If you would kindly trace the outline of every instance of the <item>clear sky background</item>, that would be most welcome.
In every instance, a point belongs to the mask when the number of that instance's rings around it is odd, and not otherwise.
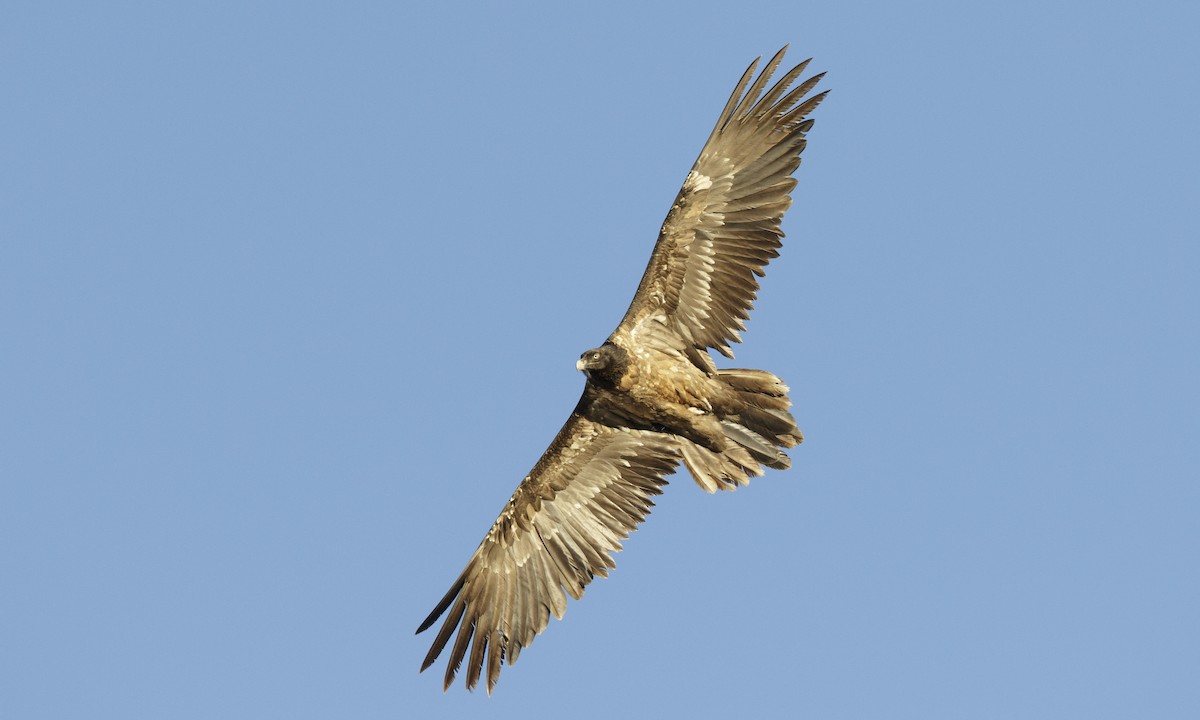
[[[6,3],[0,28],[0,710],[4,718],[613,718],[669,711],[668,717],[929,718],[1200,718],[1199,230],[1200,11],[1195,3],[1036,2],[566,4],[242,3]],[[441,669],[416,673],[431,637],[412,635],[571,410],[584,383],[573,362],[607,335],[626,309],[669,204],[745,64],[784,45],[828,74],[778,262],[772,263],[736,364],[771,369],[790,383],[805,438],[789,472],[772,472],[736,493],[708,497],[681,471],[617,565],[503,673],[495,695],[441,689]]]

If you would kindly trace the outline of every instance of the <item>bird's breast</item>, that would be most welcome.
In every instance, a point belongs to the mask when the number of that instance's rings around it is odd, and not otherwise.
[[[705,374],[682,358],[664,354],[644,351],[636,354],[618,383],[618,389],[644,404],[659,406],[664,404],[679,405],[705,410],[710,409],[706,391],[709,380]]]

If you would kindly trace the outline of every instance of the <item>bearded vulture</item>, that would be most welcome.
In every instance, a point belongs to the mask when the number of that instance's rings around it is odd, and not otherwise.
[[[784,57],[785,46],[755,79],[757,60],[742,75],[666,217],[644,276],[622,321],[602,345],[582,353],[576,367],[587,376],[582,396],[558,435],[517,489],[457,579],[416,631],[421,633],[447,614],[420,669],[431,666],[453,637],[443,683],[447,690],[466,659],[466,687],[471,690],[486,671],[487,691],[492,692],[504,661],[512,665],[553,617],[563,617],[567,594],[578,600],[594,575],[606,576],[622,543],[643,519],[681,461],[706,492],[735,489],[769,468],[786,469],[791,463],[784,451],[803,440],[789,409],[788,387],[770,371],[716,368],[710,348],[732,359],[729,342],[738,342],[759,286],[756,279],[781,246],[780,220],[790,205],[794,178],[812,121],[808,116],[827,93],[806,97],[822,76],[818,74],[791,88],[809,62],[800,63],[767,89],[768,81]]]

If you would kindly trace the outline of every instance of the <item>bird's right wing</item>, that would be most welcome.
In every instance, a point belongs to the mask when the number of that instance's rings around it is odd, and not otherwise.
[[[621,542],[645,517],[678,462],[678,440],[669,434],[604,425],[588,419],[580,412],[588,397],[586,390],[584,398],[530,474],[523,480],[457,580],[416,632],[428,629],[445,611],[450,610],[422,664],[422,671],[432,665],[457,630],[444,678],[444,689],[452,683],[462,661],[467,658],[466,686],[473,689],[480,677],[486,656],[488,693],[494,688],[503,662],[514,663],[522,649],[547,627],[550,614],[561,619],[566,607],[565,591],[578,600],[594,575],[607,576],[607,570],[615,566],[610,554],[621,548]]]

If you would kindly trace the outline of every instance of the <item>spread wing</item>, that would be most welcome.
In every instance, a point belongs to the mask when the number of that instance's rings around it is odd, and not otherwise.
[[[668,325],[695,348],[713,348],[732,358],[728,342],[738,342],[759,287],[756,279],[781,245],[780,219],[791,204],[790,192],[797,182],[789,176],[797,169],[812,120],[805,118],[828,93],[803,99],[824,74],[815,76],[788,90],[808,64],[807,60],[786,73],[764,95],[764,88],[785,54],[786,47],[774,56],[751,85],[757,60],[746,70],[726,105],[665,220],[650,261],[632,303],[617,331],[629,331],[648,318],[665,316]]]
[[[444,689],[451,685],[463,659],[467,658],[466,683],[469,690],[477,684],[485,663],[488,693],[496,685],[502,662],[515,663],[521,650],[546,628],[550,614],[561,619],[566,607],[564,591],[579,600],[594,575],[607,576],[607,570],[615,566],[610,554],[621,548],[621,542],[644,519],[678,461],[676,440],[670,435],[603,425],[580,414],[589,396],[585,397],[530,474],[523,480],[457,580],[416,632],[428,629],[445,611],[450,610],[422,664],[422,672],[435,661],[457,629],[444,678]]]

